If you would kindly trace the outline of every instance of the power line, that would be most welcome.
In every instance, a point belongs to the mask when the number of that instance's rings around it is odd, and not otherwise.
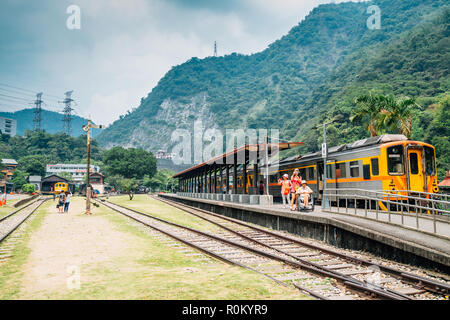
[[[6,87],[23,91],[31,93],[34,95],[35,95],[39,92],[32,90],[23,88],[16,86],[12,86],[4,83],[0,83],[0,86],[2,86]],[[60,97],[55,95],[50,94],[46,94],[46,96],[47,96],[62,100],[63,98]]]
[[[30,99],[23,98],[19,97],[12,96],[3,94],[0,93],[0,96],[3,97],[11,99],[19,100],[30,101]]]

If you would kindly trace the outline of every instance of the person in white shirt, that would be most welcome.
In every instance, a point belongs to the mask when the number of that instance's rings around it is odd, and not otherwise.
[[[309,199],[311,194],[313,193],[312,189],[308,187],[306,181],[304,180],[301,181],[301,186],[297,189],[296,193],[298,194],[300,198],[300,199],[298,200],[303,201],[305,207],[307,207],[309,203]]]
[[[71,192],[67,191],[66,192],[64,207],[64,212],[66,212],[67,214],[69,207],[70,203],[70,199],[72,195]]]

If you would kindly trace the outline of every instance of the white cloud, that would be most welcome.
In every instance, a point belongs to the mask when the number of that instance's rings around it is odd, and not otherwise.
[[[21,55],[8,62],[8,74],[0,73],[1,77],[8,79],[23,78],[23,86],[52,93],[75,89],[74,96],[78,103],[77,110],[80,115],[91,114],[95,122],[109,124],[130,109],[138,106],[141,98],[145,97],[171,67],[182,63],[194,56],[201,58],[212,55],[214,41],[218,42],[219,56],[235,52],[247,54],[261,51],[269,44],[286,33],[295,25],[316,5],[332,1],[320,0],[248,0],[236,3],[236,8],[228,6],[226,10],[214,8],[214,4],[201,6],[190,6],[188,2],[182,5],[164,0],[79,0],[82,20],[80,31],[66,31],[65,26],[65,10],[60,9],[50,1],[51,11],[43,7],[41,12],[33,11],[33,22],[45,20],[48,24],[38,24],[39,30],[29,26],[22,26],[25,37],[19,32],[9,38],[17,49],[23,42],[28,44],[27,50],[20,50]],[[45,34],[44,40],[34,37],[34,33]],[[8,23],[25,20],[23,15]],[[14,15],[21,15],[20,10],[14,9]],[[29,84],[32,78],[36,79],[36,84]]]
[[[128,91],[117,91],[109,95],[103,95],[96,92],[92,97],[90,105],[89,112],[95,122],[99,124],[108,124],[116,120],[117,116],[124,113],[124,106],[126,106],[128,101]]]

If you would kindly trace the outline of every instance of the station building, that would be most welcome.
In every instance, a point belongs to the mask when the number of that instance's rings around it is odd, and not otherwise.
[[[74,184],[84,184],[84,179],[86,175],[87,170],[86,168],[86,164],[47,164],[46,169],[46,176],[54,175],[58,175],[63,172],[71,173]],[[100,167],[95,165],[90,165],[90,174],[100,172]]]

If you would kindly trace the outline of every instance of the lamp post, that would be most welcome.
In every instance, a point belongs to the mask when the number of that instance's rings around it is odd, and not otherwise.
[[[89,215],[91,214],[90,207],[91,190],[90,185],[90,157],[91,135],[91,129],[94,128],[102,129],[105,127],[102,125],[98,125],[92,124],[90,118],[88,120],[88,125],[84,125],[82,128],[86,133],[87,131],[87,173],[86,194],[86,214]]]
[[[328,150],[326,132],[326,126],[335,122],[337,121],[335,120],[332,121],[323,123],[323,135],[322,154],[322,158],[324,159],[323,180],[323,189],[322,206],[321,204],[322,209],[329,209],[330,205],[326,195],[327,177],[327,164]],[[320,127],[315,125],[314,129],[318,129]]]

